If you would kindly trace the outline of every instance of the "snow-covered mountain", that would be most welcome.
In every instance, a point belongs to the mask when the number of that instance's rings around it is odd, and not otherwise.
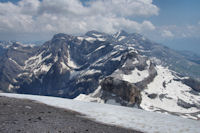
[[[190,61],[166,47],[153,42],[138,34],[131,34],[121,31],[113,35],[108,34],[95,31],[90,31],[82,36],[75,36],[64,34],[57,34],[49,41],[40,46],[25,46],[19,43],[14,43],[8,47],[3,47],[4,51],[0,57],[0,89],[5,92],[10,92],[31,94],[56,96],[96,102],[106,103],[141,108],[146,110],[169,113],[189,118],[200,119],[200,83],[187,75],[200,78],[200,65]],[[195,68],[190,72],[186,71],[191,68]]]

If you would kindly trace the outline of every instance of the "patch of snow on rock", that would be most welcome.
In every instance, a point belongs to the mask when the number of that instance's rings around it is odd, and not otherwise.
[[[131,83],[136,83],[141,81],[145,79],[144,78],[148,77],[149,75],[149,74],[148,70],[145,70],[141,71],[136,68],[132,71],[131,70],[131,74],[127,75],[125,74],[122,75],[122,79]]]
[[[11,84],[9,84],[8,89],[10,91],[15,87]]]
[[[79,67],[73,60],[70,55],[69,51],[68,49],[68,54],[67,61],[68,59],[67,65],[72,68],[79,68]]]
[[[121,41],[126,38],[125,36],[121,36],[118,40],[119,41]]]
[[[102,35],[101,34],[97,34],[93,33],[92,35],[97,37],[98,38],[102,37]]]
[[[87,75],[91,75],[95,73],[101,73],[101,71],[99,70],[91,69],[93,70],[89,70],[84,74]]]
[[[105,48],[105,45],[103,45],[99,47],[93,52],[95,52],[103,48]]]
[[[106,41],[106,39],[104,38],[96,38],[100,41]]]
[[[120,61],[122,56],[124,55],[120,55],[120,56],[113,58],[112,57],[112,61]]]
[[[92,43],[97,40],[95,39],[97,38],[88,37],[86,37],[85,40],[87,40],[87,41]]]

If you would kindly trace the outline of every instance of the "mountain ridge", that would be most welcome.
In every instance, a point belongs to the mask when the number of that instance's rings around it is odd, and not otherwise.
[[[199,65],[191,62],[185,59],[181,56],[168,48],[155,43],[139,34],[135,33],[128,33],[124,31],[117,32],[116,34],[112,35],[95,31],[90,31],[82,36],[74,36],[61,33],[54,35],[52,39],[39,46],[26,46],[16,43],[7,48],[3,48],[4,52],[0,58],[1,63],[0,68],[1,72],[0,79],[0,87],[2,91],[27,94],[54,96],[69,98],[75,98],[83,100],[88,98],[98,102],[108,103],[140,108],[152,111],[165,112],[191,118],[198,119],[198,113],[200,110],[199,102],[200,104],[200,83],[193,79],[185,76],[192,75],[195,71],[196,77],[200,76],[197,72]],[[172,107],[174,105],[179,112],[177,114]],[[196,69],[188,73],[188,70],[196,67]],[[172,94],[173,91],[177,91],[177,95]],[[166,107],[161,104],[165,103]],[[161,103],[156,105],[157,102]],[[186,110],[189,108],[191,111]]]

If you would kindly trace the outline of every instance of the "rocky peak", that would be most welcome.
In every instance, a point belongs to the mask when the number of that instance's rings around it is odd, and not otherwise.
[[[126,32],[127,31],[121,30],[116,33],[114,35],[115,38],[120,38],[118,37],[125,36],[126,37],[130,34]]]
[[[89,36],[94,36],[94,34],[101,35],[106,34],[98,31],[92,30],[93,31],[89,31],[84,35]]]
[[[52,41],[59,40],[68,40],[72,39],[72,36],[67,34],[61,33],[57,33],[59,34],[54,35],[52,39]]]

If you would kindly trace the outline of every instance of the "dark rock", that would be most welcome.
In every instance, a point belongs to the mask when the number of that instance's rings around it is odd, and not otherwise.
[[[157,96],[157,94],[153,93],[152,94],[148,94],[148,97],[152,99],[155,99]]]
[[[36,118],[39,120],[42,120],[42,118],[40,117]]]
[[[167,94],[160,94],[159,97],[160,101],[161,100],[166,97]]]
[[[194,107],[198,107],[194,104],[191,104],[184,101],[180,99],[178,99],[177,105],[187,109]]]
[[[166,82],[164,80],[163,84],[162,84],[165,89],[166,87]]]
[[[191,87],[194,91],[200,92],[200,81],[195,80],[195,79],[190,78],[188,79],[183,79],[183,81],[182,82],[187,85]]]
[[[101,83],[101,87],[103,91],[108,92],[111,94],[113,94],[117,96],[118,97],[119,97],[128,102],[128,105],[132,105],[136,104],[139,105],[141,101],[141,97],[139,89],[134,85],[122,80],[116,79],[112,77],[107,77],[109,78],[105,78]],[[104,92],[102,96],[104,100],[105,98],[106,100],[107,95],[104,95]]]
[[[147,86],[147,85],[153,81],[157,74],[157,72],[155,68],[155,64],[151,63],[149,69],[149,76],[141,81],[135,84],[140,90],[144,90]]]

